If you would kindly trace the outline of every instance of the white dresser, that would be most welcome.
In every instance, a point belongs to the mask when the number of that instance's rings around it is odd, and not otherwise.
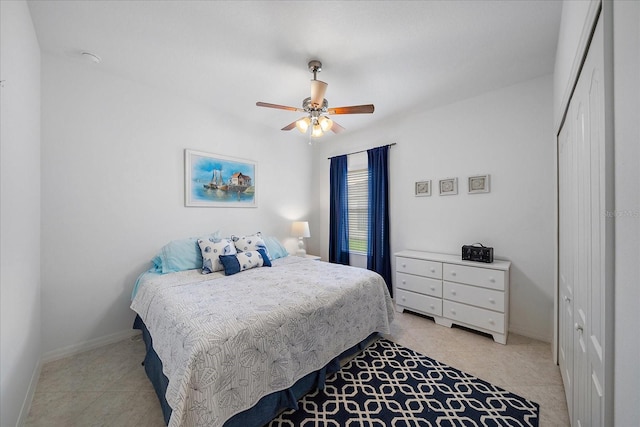
[[[508,331],[509,297],[509,278],[510,262],[499,260],[489,263],[463,261],[460,255],[455,255],[406,250],[395,254],[396,258],[396,287],[395,300],[397,310],[401,312],[406,309],[433,317],[437,324],[450,327],[453,323],[490,334],[497,343],[506,344]]]

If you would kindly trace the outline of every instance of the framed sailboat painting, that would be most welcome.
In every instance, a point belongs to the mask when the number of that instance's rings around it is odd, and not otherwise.
[[[257,164],[252,161],[203,152],[185,149],[185,206],[190,207],[257,207],[256,188]]]

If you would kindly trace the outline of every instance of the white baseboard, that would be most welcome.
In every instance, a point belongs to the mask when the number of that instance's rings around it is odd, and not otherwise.
[[[16,425],[16,427],[24,426],[27,420],[28,416],[33,400],[42,368],[42,359],[39,359],[34,369],[25,398],[22,405]]]
[[[529,330],[516,327],[510,325],[508,329],[510,333],[513,333],[519,335],[548,343],[552,343],[552,338],[547,336],[543,336],[532,332]]]
[[[128,329],[128,330],[123,331],[97,338],[82,342],[44,353],[41,360],[42,364],[57,360],[97,348],[129,338],[140,334],[141,332],[137,330]]]

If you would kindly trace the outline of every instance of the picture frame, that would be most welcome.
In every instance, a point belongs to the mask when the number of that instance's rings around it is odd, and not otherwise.
[[[442,195],[458,195],[458,182],[457,178],[447,178],[439,180],[439,193],[442,197]]]
[[[415,196],[422,197],[427,196],[431,196],[431,192],[432,182],[431,180],[427,180],[425,181],[421,181],[415,182],[414,190],[415,192]]]
[[[187,149],[185,149],[185,207],[234,207],[253,208],[257,207],[257,162],[216,154]]]
[[[489,173],[484,175],[476,175],[468,177],[468,194],[486,193],[490,192],[490,177]]]

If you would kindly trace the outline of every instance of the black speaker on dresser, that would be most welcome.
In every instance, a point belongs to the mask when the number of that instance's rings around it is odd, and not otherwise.
[[[493,263],[493,247],[486,247],[479,243],[475,243],[472,245],[462,245],[462,259],[464,260],[481,262],[488,263]]]

